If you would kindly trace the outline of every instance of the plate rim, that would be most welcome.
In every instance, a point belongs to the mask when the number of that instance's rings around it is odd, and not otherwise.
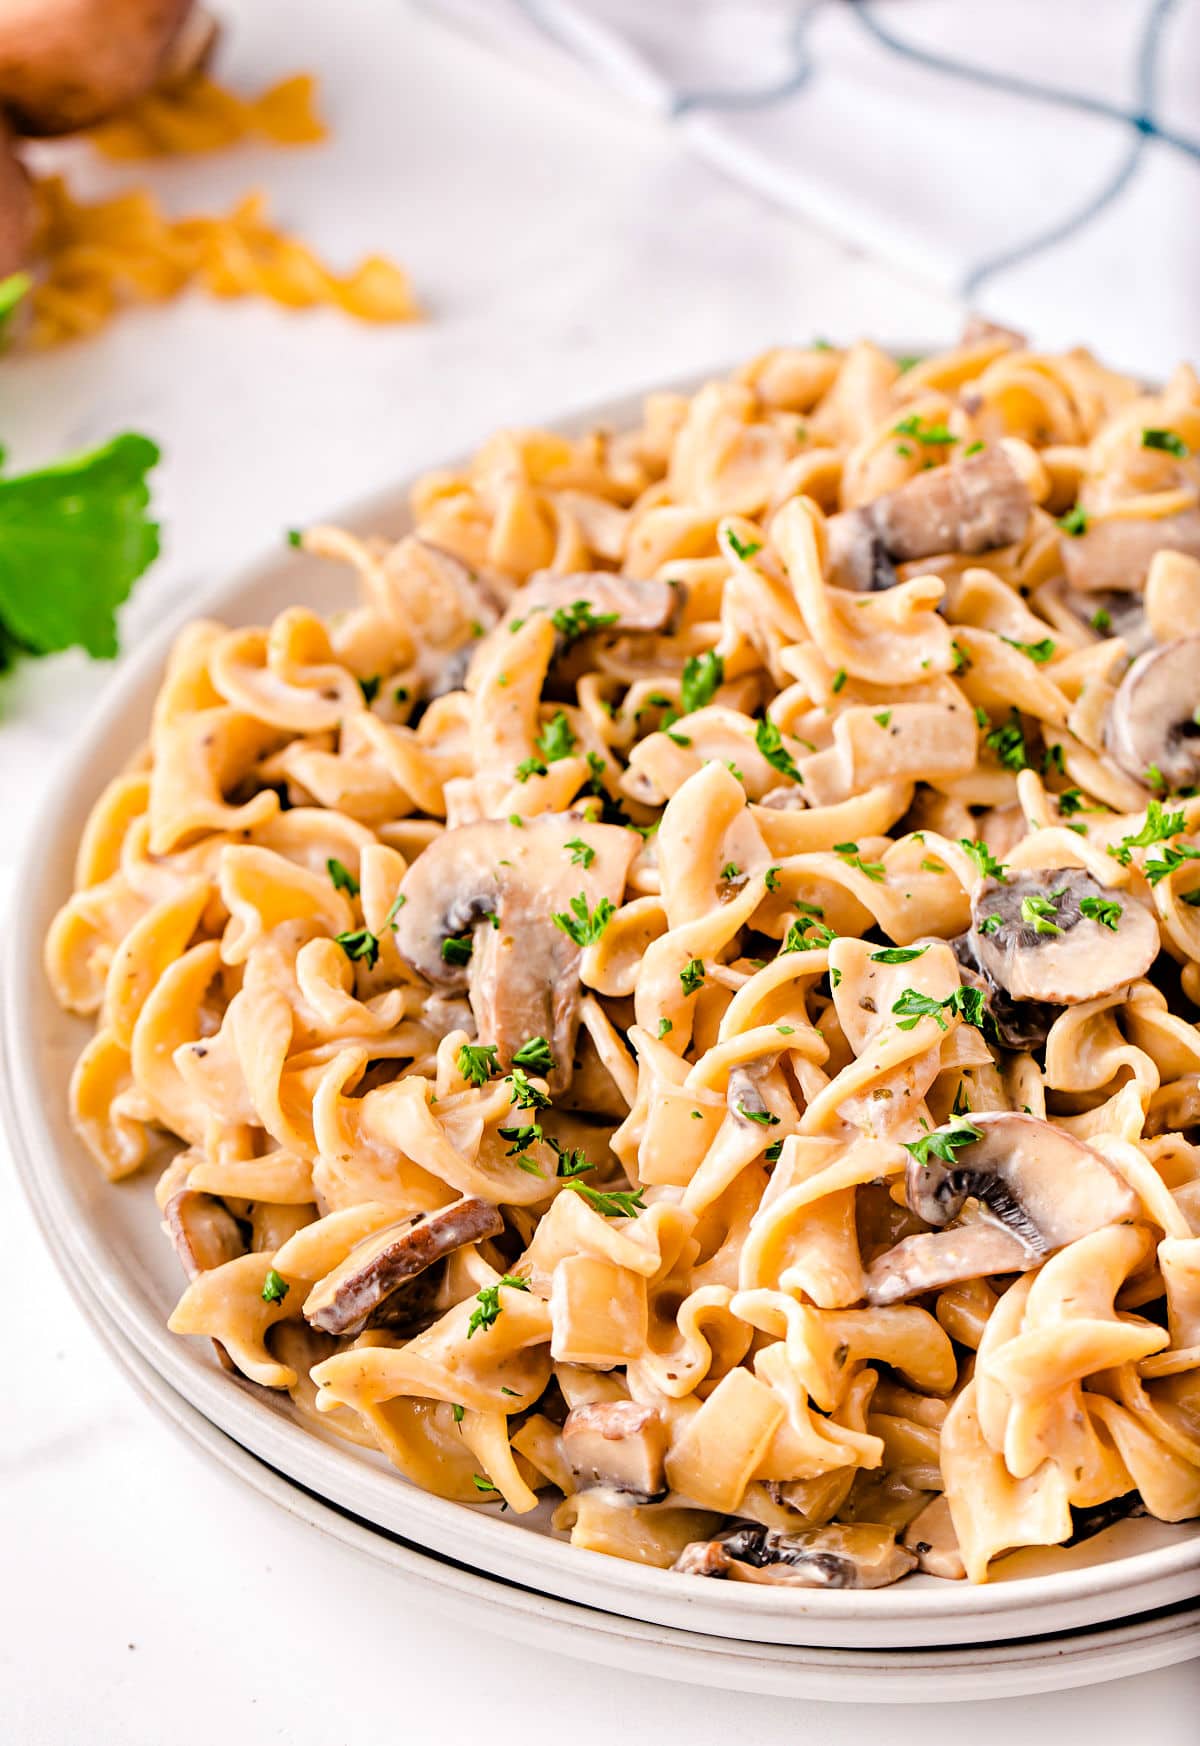
[[[622,1614],[635,1604],[691,1614],[693,1627],[721,1637],[736,1632],[805,1634],[880,1631],[912,1635],[923,1627],[962,1632],[964,1619],[1039,1618],[1042,1632],[1091,1621],[1096,1603],[1138,1583],[1153,1607],[1200,1591],[1200,1536],[1193,1532],[1176,1542],[1094,1565],[967,1588],[961,1583],[871,1591],[788,1590],[710,1583],[608,1557],[528,1530],[517,1534],[517,1523],[422,1491],[389,1471],[389,1502],[416,1518],[407,1532],[461,1539],[467,1532],[493,1574],[515,1555],[542,1561],[559,1594],[603,1595],[609,1611]],[[266,1460],[261,1444],[280,1443],[292,1474],[326,1497],[338,1497],[343,1469],[350,1487],[356,1475],[337,1446],[306,1425],[265,1407],[258,1389],[199,1358],[195,1344],[170,1334],[98,1236],[80,1217],[40,1108],[41,1066],[37,1041],[20,1021],[23,1004],[32,1011],[42,984],[41,927],[9,927],[5,944],[0,1037],[1,1079],[17,1173],[61,1273],[83,1269],[99,1301],[123,1307],[154,1369],[208,1419]],[[253,615],[241,602],[279,577],[282,564],[306,564],[311,576],[324,561],[271,546],[163,615],[84,716],[31,823],[15,872],[13,892],[37,886],[39,868],[60,857],[65,835],[75,842],[82,819],[71,804],[111,777],[135,707],[139,731],[147,721],[141,694],[155,681],[180,626],[203,613],[226,613],[234,624]],[[353,531],[404,531],[413,475],[351,503],[334,520]],[[631,418],[647,392],[688,392],[717,372],[584,406],[546,423],[566,435]],[[462,467],[461,455],[440,465]],[[1058,1608],[1057,1624],[1043,1616]]]

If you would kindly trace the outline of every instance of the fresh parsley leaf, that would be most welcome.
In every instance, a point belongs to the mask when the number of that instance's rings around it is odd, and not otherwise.
[[[669,729],[664,729],[666,735],[675,745],[685,748],[691,746],[692,742],[691,737]]]
[[[468,1341],[478,1329],[490,1329],[504,1309],[499,1296],[501,1286],[526,1292],[530,1289],[528,1281],[518,1276],[506,1274],[496,1283],[481,1289],[476,1296],[476,1308],[472,1311],[468,1324],[467,1336]],[[492,1489],[490,1483],[483,1489]]]
[[[538,1108],[542,1109],[551,1107],[551,1099],[530,1081],[524,1069],[514,1064],[510,1074],[506,1076],[512,1083],[512,1100],[515,1107],[522,1109]]]
[[[892,710],[888,709],[874,714],[873,719],[880,727],[886,729],[890,724],[892,717]]]
[[[1007,876],[1004,864],[998,860],[983,841],[964,839],[959,839],[960,845],[973,861],[982,876],[994,878],[1002,883],[1007,883]]]
[[[520,1155],[527,1151],[531,1145],[543,1141],[544,1133],[540,1124],[535,1123],[521,1125],[501,1126],[497,1130],[500,1137],[511,1143],[505,1156]],[[542,1174],[535,1167],[528,1173]]]
[[[363,960],[368,969],[373,969],[379,957],[379,941],[376,935],[365,927],[358,930],[344,932],[334,936],[335,941],[352,961]],[[445,956],[445,942],[442,949]]]
[[[1055,919],[1058,913],[1054,900],[1037,895],[1029,895],[1021,899],[1020,908],[1020,915],[1022,922],[1032,929],[1035,934],[1040,936],[1061,935],[1064,931]]]
[[[847,681],[847,673],[845,668],[839,668],[834,675],[831,684],[831,690],[836,695],[842,690]]]
[[[1106,928],[1114,932],[1118,931],[1118,923],[1124,907],[1116,901],[1088,896],[1080,900],[1080,911],[1082,915],[1095,921]]]
[[[396,931],[398,914],[407,902],[407,898],[402,892],[398,892],[384,917],[384,927],[392,932]]]
[[[1106,635],[1112,630],[1112,620],[1111,615],[1105,608],[1100,608],[1090,618],[1090,624],[1099,634]]]
[[[790,924],[781,948],[782,953],[828,947],[837,936],[835,931],[810,917],[804,916]]]
[[[758,553],[762,548],[762,541],[749,541],[743,543],[733,531],[729,530],[727,536],[729,544],[735,555],[740,560],[745,561]]]
[[[975,439],[963,452],[963,457],[966,458],[981,452],[984,448],[985,444],[981,439]]]
[[[358,681],[365,703],[369,706],[373,703],[378,694],[381,683],[381,677],[379,674],[359,679]]]
[[[1144,428],[1141,433],[1142,448],[1166,452],[1178,458],[1186,458],[1189,452],[1187,445],[1177,433],[1169,429],[1157,428]]]
[[[995,755],[1000,764],[1012,771],[1017,772],[1030,767],[1027,749],[1019,717],[1014,710],[1010,722],[993,729],[985,736],[984,743]]]
[[[904,1142],[905,1148],[921,1166],[928,1166],[933,1157],[953,1166],[958,1151],[983,1138],[983,1130],[964,1116],[957,1116],[942,1127],[933,1130],[914,1142]]]
[[[266,1273],[260,1294],[262,1301],[273,1304],[281,1303],[288,1293],[290,1288],[288,1283],[272,1266]]]
[[[1185,815],[1182,810],[1167,812],[1160,801],[1152,799],[1148,804],[1145,821],[1138,832],[1122,838],[1118,846],[1109,845],[1106,851],[1124,867],[1131,863],[1131,851],[1136,848],[1148,847],[1180,834],[1185,827]]]
[[[993,913],[982,920],[979,924],[979,931],[983,934],[988,936],[995,935],[1003,925],[1003,918],[997,913]]]
[[[923,1016],[933,1017],[943,1032],[948,1028],[944,1013],[961,1016],[967,1024],[979,1028],[983,1026],[985,1005],[983,991],[962,985],[946,997],[939,999],[910,988],[903,991],[891,1009],[898,1021],[898,1028],[907,1031],[913,1029]]]
[[[461,1424],[465,1415],[465,1407],[459,1403],[453,1403],[452,1408],[453,1421],[457,1424]]]
[[[925,423],[918,415],[914,414],[903,419],[893,427],[894,434],[910,437],[917,442],[927,446],[943,447],[956,444],[959,440],[942,421]]]
[[[956,640],[951,643],[953,658],[952,671],[955,675],[959,675],[969,670],[972,665],[972,660]],[[928,662],[922,662],[923,667]]]
[[[769,1111],[765,1109],[758,1111],[748,1109],[740,1101],[736,1107],[739,1115],[746,1120],[763,1126],[780,1125],[780,1118]]]
[[[689,657],[685,662],[681,682],[681,700],[684,714],[689,714],[707,705],[723,682],[724,676],[724,659],[714,651],[708,651],[701,655]]]
[[[741,878],[741,870],[734,862],[729,862],[721,869],[720,876],[721,881],[731,883]]]
[[[575,865],[581,865],[586,869],[590,867],[596,856],[596,850],[578,837],[566,841],[565,848],[571,852],[571,862]]]
[[[346,892],[351,899],[359,895],[359,883],[339,859],[331,857],[326,860],[327,872],[335,889]]]
[[[478,1492],[486,1494],[498,1494],[498,1489],[487,1475],[474,1472],[471,1477],[473,1485]],[[470,1331],[467,1336],[470,1337]]]
[[[774,893],[779,887],[780,882],[779,877],[781,869],[777,864],[766,868],[764,875],[764,885],[767,893]]]
[[[772,767],[799,783],[803,781],[801,774],[783,743],[781,731],[776,723],[769,718],[765,717],[756,724],[755,742],[759,751]]]
[[[569,757],[578,742],[571,728],[565,713],[561,708],[542,728],[535,743],[547,764]]]
[[[616,624],[618,617],[616,612],[597,614],[593,611],[589,602],[583,599],[575,601],[569,608],[558,608],[551,615],[552,623],[567,647],[584,636]]]
[[[1058,519],[1057,526],[1070,537],[1080,537],[1087,532],[1091,517],[1081,504],[1076,503],[1068,512]]]
[[[669,1018],[661,1017],[658,1022],[657,1029],[657,1036],[660,1041],[667,1036],[673,1029],[673,1023]]]
[[[493,1045],[476,1045],[467,1043],[461,1046],[456,1057],[457,1070],[471,1085],[479,1087],[498,1074],[497,1048]]]
[[[680,973],[680,982],[685,996],[690,996],[697,992],[705,980],[705,966],[701,959],[693,958]]]
[[[1056,742],[1045,748],[1042,756],[1041,767],[1044,776],[1052,773],[1065,774],[1064,752],[1061,743]]]
[[[583,1149],[567,1149],[552,1137],[548,1143],[557,1156],[556,1176],[563,1179],[573,1179],[596,1168],[587,1158]]]
[[[1149,883],[1155,885],[1189,860],[1200,859],[1200,850],[1189,845],[1172,846],[1164,843],[1159,849],[1156,858],[1147,858],[1143,865],[1143,871]]]
[[[864,861],[860,853],[856,841],[832,845],[836,854],[863,873],[874,882],[882,882],[885,876],[885,868],[881,862]]]
[[[441,946],[441,957],[444,962],[461,967],[469,962],[473,949],[473,937],[470,933],[459,936],[449,936],[443,939]]]
[[[1165,790],[1168,785],[1160,769],[1154,762],[1147,766],[1145,773],[1145,779],[1146,785],[1154,789]]]
[[[918,947],[891,947],[870,953],[870,961],[888,964],[903,964],[911,962],[922,955],[928,950],[928,945]]]
[[[98,448],[36,471],[0,479],[0,636],[9,654],[46,655],[79,645],[95,658],[112,658],[118,650],[115,611],[159,553],[159,528],[147,515],[150,497],[146,477],[160,458],[158,447],[143,435],[125,434]]]
[[[1046,637],[1036,642],[1028,643],[1007,637],[1002,637],[1002,641],[1025,655],[1036,664],[1044,664],[1050,661],[1056,650],[1056,644],[1051,638]]]
[[[540,1035],[528,1039],[514,1053],[512,1059],[513,1065],[531,1070],[544,1077],[554,1070],[554,1059],[548,1040]]]
[[[543,776],[547,774],[547,765],[540,759],[531,755],[518,764],[515,771],[516,780],[523,783],[529,780],[534,775]]]
[[[585,894],[581,893],[569,900],[570,914],[555,912],[552,917],[554,923],[582,949],[598,940],[615,911],[613,903],[605,897],[599,899],[594,911],[590,911]]]
[[[643,1188],[630,1191],[602,1191],[574,1178],[567,1182],[567,1187],[581,1194],[592,1208],[606,1217],[617,1217],[632,1218],[644,1208]]]

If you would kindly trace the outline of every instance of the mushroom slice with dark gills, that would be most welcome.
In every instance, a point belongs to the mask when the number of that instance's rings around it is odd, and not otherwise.
[[[1025,1271],[1039,1259],[1024,1240],[988,1217],[948,1229],[910,1235],[876,1258],[865,1274],[865,1298],[871,1304],[886,1305],[970,1279]]]
[[[1160,940],[1157,922],[1147,906],[1126,891],[1113,892],[1079,869],[1046,870],[1011,875],[1007,881],[986,880],[975,893],[972,904],[972,925],[967,937],[972,955],[989,981],[1017,1002],[1047,1002],[1058,1007],[1090,1000],[1145,974],[1159,951]]]
[[[505,1225],[497,1207],[479,1198],[465,1198],[446,1207],[423,1213],[376,1231],[355,1246],[336,1268],[314,1285],[302,1308],[311,1327],[333,1335],[357,1334],[396,1290],[459,1247],[501,1234]]]
[[[528,1039],[540,1036],[549,1041],[554,1064],[548,1077],[555,1090],[570,1082],[579,1017],[581,937],[599,936],[607,912],[622,899],[629,865],[640,841],[635,832],[617,826],[594,824],[573,813],[529,818],[523,825],[501,820],[480,821],[443,832],[422,851],[404,877],[395,932],[396,946],[408,965],[443,993],[467,991],[481,1044],[496,1044],[504,1067]],[[555,915],[565,916],[569,925],[560,927]]]
[[[1139,1199],[1099,1153],[1052,1124],[1022,1113],[999,1111],[967,1116],[911,1145],[905,1185],[908,1207],[930,1226],[945,1227],[958,1218],[969,1200],[975,1200],[1027,1250],[1026,1268],[1033,1266],[1051,1252],[1106,1225],[1129,1222],[1138,1216]],[[887,1254],[893,1257],[914,1239],[907,1239]],[[882,1268],[886,1255],[873,1264],[873,1273]]]
[[[1116,763],[1133,778],[1146,783],[1148,771],[1155,768],[1172,791],[1198,784],[1200,775],[1200,637],[1184,637],[1140,654],[1128,669],[1110,705],[1105,726],[1105,745]]]
[[[1033,503],[1029,491],[1009,456],[999,447],[990,447],[978,455],[918,474],[901,487],[853,510],[834,516],[827,525],[831,579],[846,588],[867,592],[895,584],[894,564],[952,553],[972,554],[1014,543],[1024,535]]]
[[[562,1451],[581,1488],[608,1487],[644,1502],[659,1500],[667,1491],[664,1464],[667,1442],[667,1428],[657,1409],[631,1400],[585,1403],[570,1410],[562,1430]]]
[[[686,1547],[672,1568],[677,1572],[763,1584],[814,1588],[871,1589],[888,1585],[909,1573],[917,1563],[915,1555],[896,1544],[894,1528],[869,1525],[830,1526],[789,1534],[754,1523],[733,1528],[715,1540],[694,1542]]]
[[[190,1280],[244,1254],[247,1247],[237,1221],[220,1200],[206,1193],[184,1187],[170,1197],[164,1207],[163,1227]]]
[[[522,617],[537,609],[564,615],[558,623],[561,643],[565,645],[592,630],[653,633],[667,630],[680,606],[680,590],[662,580],[629,578],[611,572],[582,572],[563,576],[544,570],[535,574],[511,599],[506,615],[509,619]]]

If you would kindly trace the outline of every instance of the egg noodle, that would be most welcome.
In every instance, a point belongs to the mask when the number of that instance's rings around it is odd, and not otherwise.
[[[113,1183],[154,1164],[164,1224],[189,1278],[169,1327],[215,1341],[221,1361],[447,1499],[528,1513],[549,1493],[555,1526],[578,1546],[688,1573],[794,1585],[877,1586],[916,1568],[979,1582],[1007,1549],[1063,1543],[1133,1512],[1175,1522],[1200,1514],[1200,953],[1200,386],[1187,367],[1152,396],[1081,351],[1041,356],[1004,331],[976,325],[952,352],[898,361],[871,344],[776,349],[694,394],[652,393],[634,430],[498,434],[464,468],[426,476],[413,491],[414,534],[395,543],[316,526],[302,545],[355,571],[361,597],[326,620],[295,606],[261,629],[193,623],[173,648],[145,752],[96,802],[45,958],[62,1005],[97,1019],[70,1091],[77,1132]]]

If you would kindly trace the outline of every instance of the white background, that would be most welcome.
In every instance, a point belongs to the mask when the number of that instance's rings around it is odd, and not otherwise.
[[[773,341],[868,331],[906,346],[949,341],[960,316],[947,302],[771,211],[690,161],[663,130],[602,101],[563,96],[390,0],[226,0],[225,74],[250,89],[301,66],[321,70],[331,145],[289,154],[245,150],[152,171],[174,210],[211,209],[261,181],[280,215],[342,263],[378,248],[408,265],[430,313],[422,327],[366,330],[336,317],[199,301],[129,316],[95,343],[0,367],[0,435],[19,466],[131,427],[155,435],[167,455],[156,489],[167,532],[166,554],[125,618],[128,643],[171,602],[198,591],[285,528],[472,442],[503,421],[531,422],[573,405],[745,355]],[[66,1296],[6,1168],[0,1174],[7,1341],[0,1420],[0,1741],[3,1746],[376,1746],[503,1739],[526,1746],[611,1746],[613,1736],[691,1746],[742,1742],[1049,1742],[1065,1735],[1194,1743],[1200,1684],[1196,1666],[1059,1696],[922,1710],[805,1704],[694,1690],[512,1645],[477,1627],[448,1626],[398,1593],[387,1578],[209,1468],[134,1396]],[[65,741],[113,672],[67,657],[29,668],[0,690],[0,875],[11,888],[8,926],[21,926],[21,890],[12,877],[21,831]]]

